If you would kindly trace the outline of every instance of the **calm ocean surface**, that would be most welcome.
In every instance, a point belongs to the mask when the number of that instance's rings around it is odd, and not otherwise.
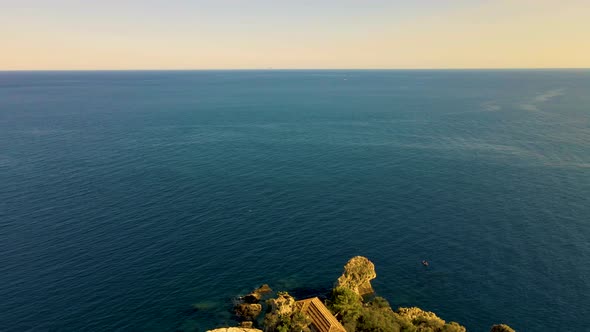
[[[0,331],[202,330],[232,323],[231,299],[265,282],[276,290],[329,289],[349,257],[362,254],[375,262],[378,276],[373,287],[394,306],[418,306],[477,331],[488,331],[492,323],[507,323],[520,331],[589,331],[590,317],[590,70],[505,71],[236,71],[138,72],[0,72]],[[431,261],[428,269],[419,264],[422,259]]]

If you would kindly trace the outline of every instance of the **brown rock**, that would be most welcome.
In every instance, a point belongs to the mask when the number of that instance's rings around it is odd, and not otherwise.
[[[253,304],[258,303],[264,294],[272,292],[272,290],[267,284],[263,284],[263,285],[256,289],[251,293],[247,295],[245,295],[242,299],[243,302]]]
[[[369,281],[377,277],[373,263],[365,257],[357,256],[349,260],[347,264],[344,267],[344,271],[335,284],[335,287],[343,287],[351,290],[361,296],[375,293]]]
[[[258,329],[251,328],[237,327],[223,327],[225,328],[220,328],[207,331],[208,332],[263,332],[262,330]]]
[[[280,315],[290,315],[293,311],[295,303],[295,299],[287,293],[280,293],[280,291],[278,295],[277,293],[277,298],[268,300],[267,302],[271,309],[272,313]]]
[[[254,304],[259,302],[261,297],[260,293],[254,292],[243,297],[242,300],[246,303]]]
[[[264,284],[258,288],[255,291],[254,289],[254,293],[261,294],[269,293],[273,291],[272,290],[269,286],[268,284]]]
[[[235,311],[236,315],[241,317],[245,319],[246,320],[253,320],[261,313],[262,309],[262,308],[261,304],[242,303],[235,306]]]
[[[503,324],[498,324],[493,326],[492,327],[490,331],[491,332],[514,332],[516,331],[507,325]]]
[[[251,321],[244,321],[240,323],[240,327],[247,328],[252,328],[253,324],[253,322]]]

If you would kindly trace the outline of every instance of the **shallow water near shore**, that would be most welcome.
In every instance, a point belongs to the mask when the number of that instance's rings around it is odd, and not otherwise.
[[[417,306],[476,331],[487,331],[493,323],[506,323],[521,331],[561,330],[582,331],[590,325],[590,244],[590,70],[386,71],[0,72],[0,331],[201,330],[234,323],[231,311],[231,299],[267,282],[274,290],[329,290],[350,257],[363,254],[376,264],[375,290],[394,306]]]

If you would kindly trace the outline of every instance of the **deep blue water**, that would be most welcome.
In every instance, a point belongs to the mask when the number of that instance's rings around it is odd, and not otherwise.
[[[233,322],[230,311],[231,298],[265,282],[275,289],[329,288],[351,256],[361,254],[375,262],[378,276],[373,283],[377,293],[389,299],[393,306],[418,306],[477,331],[487,331],[493,323],[505,322],[521,331],[588,331],[590,319],[590,70],[508,70],[500,71],[235,71],[151,72],[0,72],[0,331],[202,330]],[[424,258],[431,262],[427,270],[419,263]]]

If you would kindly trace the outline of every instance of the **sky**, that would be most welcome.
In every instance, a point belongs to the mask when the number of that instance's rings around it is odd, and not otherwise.
[[[0,0],[0,70],[203,69],[337,69],[492,68],[590,68],[590,0],[453,0],[416,0],[410,1],[352,0],[39,0]]]

